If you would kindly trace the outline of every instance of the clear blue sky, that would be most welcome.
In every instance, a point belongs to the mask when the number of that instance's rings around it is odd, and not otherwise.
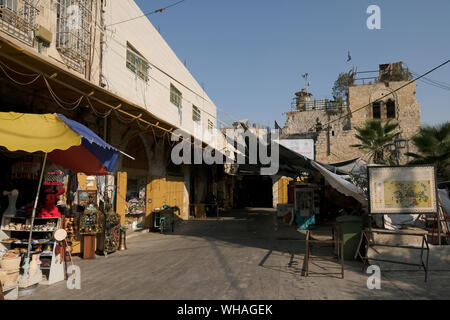
[[[232,119],[219,110],[218,117],[229,123],[233,120],[246,118],[273,127],[274,120],[284,127],[285,119],[282,113],[289,110],[294,93],[305,86],[301,74],[309,72],[311,84],[310,90],[317,98],[331,98],[331,88],[339,73],[347,71],[354,66],[360,70],[377,70],[379,64],[403,60],[413,72],[422,73],[450,58],[450,0],[350,0],[340,1],[300,0],[187,0],[163,13],[150,15],[150,19],[182,61],[187,61],[188,68],[200,84],[204,84],[207,92],[219,108],[233,115]],[[423,123],[432,125],[450,120],[450,92],[418,82],[417,98],[421,104]],[[367,30],[367,7],[372,4],[380,5],[382,12],[382,30]],[[172,4],[177,0],[136,0],[145,13]],[[450,83],[450,64],[428,76],[432,79]],[[354,58],[352,62],[346,63],[348,49]]]

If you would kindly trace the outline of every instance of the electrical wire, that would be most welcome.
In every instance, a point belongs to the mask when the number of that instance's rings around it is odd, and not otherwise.
[[[190,91],[198,97],[209,103],[215,105],[216,109],[226,114],[235,122],[240,121],[235,117],[234,117],[229,114],[224,110],[216,106],[213,102],[209,100],[204,98],[204,96],[199,94],[188,86],[156,65],[149,61],[147,58],[136,52],[132,53],[137,56],[137,57],[145,61],[153,68],[159,71],[179,84],[185,88]],[[106,28],[115,24],[112,24],[104,27],[106,29],[102,29],[96,25],[95,25],[98,30],[106,37],[113,41],[123,48],[127,50],[129,48],[118,40],[114,38],[114,31],[110,29],[108,30]],[[117,50],[112,49],[110,50],[114,52],[119,56],[126,60],[126,57],[116,51]],[[210,115],[218,121],[222,121],[216,116]],[[111,36],[108,36],[106,31],[104,30],[111,32]],[[136,18],[127,20],[128,21],[136,20]],[[208,112],[196,105],[206,113]],[[107,42],[106,40],[105,45],[108,46]],[[231,126],[229,124],[225,123],[227,126]]]
[[[434,80],[427,77],[424,77],[420,79],[421,82],[429,85],[432,86],[449,91],[450,91],[450,84],[445,82],[441,81]],[[420,76],[420,74],[411,70],[405,63],[406,66],[413,76],[418,77]]]
[[[6,71],[2,65],[0,65],[0,68],[3,72],[10,80],[19,85],[29,85],[35,82],[39,79],[41,75],[39,74],[36,75],[35,79],[32,80],[28,82],[21,82],[12,78]]]
[[[117,117],[120,121],[129,124],[135,121],[139,121],[146,122],[150,127],[151,125],[154,134],[153,126],[157,127],[162,130],[167,134],[169,131],[157,126],[159,125],[152,124],[147,121],[145,121],[139,117],[132,117],[131,121],[124,120],[119,114],[118,110],[112,107],[110,111],[104,114],[102,114],[95,110],[92,105],[88,97],[84,94],[77,100],[73,102],[69,102],[65,101],[57,96],[51,87],[45,75],[41,73],[41,74],[36,73],[36,75],[42,76],[50,94],[53,99],[57,104],[59,106],[65,110],[70,111],[77,109],[80,105],[83,98],[86,98],[93,112],[97,115],[106,118],[114,110]],[[3,70],[9,79],[16,83],[21,83],[10,77],[8,73],[3,69]],[[175,134],[170,131],[171,133],[184,141],[186,139],[181,136]],[[64,103],[72,105],[74,107],[69,108],[61,104]],[[9,67],[8,67],[12,71],[21,74],[16,71]],[[195,143],[189,142],[193,145]],[[27,84],[21,84],[24,86]],[[3,62],[0,63],[4,64]]]
[[[235,122],[240,121],[228,113],[224,110],[216,106],[213,102],[206,99],[184,84],[155,65],[151,63],[145,58],[140,55],[136,54],[136,52],[133,52],[136,56],[147,61],[151,66],[161,72],[168,77],[172,79],[190,91],[195,95],[208,103],[213,104],[218,111],[222,112],[227,115]],[[222,120],[220,120],[217,116],[213,115],[200,106],[196,103],[194,103],[186,98],[182,94],[182,100],[194,105],[202,111],[222,124],[227,125],[225,126],[231,127],[231,125]],[[148,73],[148,77],[153,80],[157,83],[162,86],[170,92],[170,88],[149,74]],[[120,57],[126,60],[125,56],[113,49],[109,49],[113,52]],[[117,40],[113,38],[110,39],[126,49],[128,48],[122,44]],[[102,76],[106,79],[105,75]]]
[[[160,68],[156,65],[152,63],[146,58],[136,52],[133,52],[137,57],[145,61],[147,61],[150,66],[156,69],[178,83],[179,84],[190,91],[198,97],[209,103],[214,104],[212,101],[206,99],[201,95],[199,94],[179,80],[166,72]],[[106,37],[115,42],[124,49],[128,49],[127,46],[122,43],[113,37],[113,30],[106,30],[106,26],[103,28],[99,27],[96,22],[93,27],[99,30],[98,31]],[[126,57],[120,54],[116,50],[110,49],[118,55],[126,60]],[[177,3],[167,6],[164,10],[184,1],[184,0]],[[128,21],[136,20],[138,18],[146,16],[144,15],[137,17],[127,20]],[[105,30],[111,32],[111,36],[109,38]],[[215,116],[210,115],[219,122],[220,120]],[[216,106],[215,105],[216,109],[222,110]],[[106,40],[105,45],[108,46],[107,42]],[[201,109],[205,112],[205,110],[199,107]],[[157,11],[162,9],[158,9]],[[221,111],[225,112],[224,110]],[[105,79],[104,75],[103,76]]]
[[[420,81],[424,83],[435,87],[449,91],[450,91],[450,85],[446,85],[438,82],[434,80],[428,78],[424,78],[420,80]]]
[[[111,109],[108,111],[104,113],[99,112],[95,109],[90,100],[89,97],[86,97],[86,101],[87,100],[90,107],[95,115],[99,117],[104,119],[106,118],[112,113],[113,109]]]
[[[113,26],[136,20],[144,17],[148,17],[150,15],[157,13],[161,13],[166,10],[170,8],[178,5],[186,1],[187,0],[181,0],[177,2],[170,5],[166,7],[157,9],[139,16],[125,20],[110,24],[111,25],[109,25],[105,27]]]
[[[67,102],[58,97],[54,92],[45,76],[43,78],[45,82],[49,92],[52,97],[59,106],[64,109],[68,111],[72,111],[78,108],[81,103],[83,96],[80,97],[77,101],[73,102]],[[64,103],[70,105],[72,105],[72,107],[67,107],[62,104]]]

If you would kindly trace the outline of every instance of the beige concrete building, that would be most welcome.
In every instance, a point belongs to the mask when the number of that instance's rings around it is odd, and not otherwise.
[[[296,94],[296,110],[287,113],[286,125],[283,129],[283,135],[292,138],[315,138],[315,155],[317,161],[325,163],[337,163],[361,157],[366,161],[370,161],[368,155],[350,145],[358,144],[359,140],[355,137],[356,133],[355,127],[363,126],[367,119],[378,119],[385,121],[392,119],[399,123],[401,133],[398,138],[404,148],[399,149],[401,164],[408,162],[405,153],[413,151],[413,146],[409,139],[416,134],[421,125],[420,110],[420,103],[415,99],[416,89],[416,83],[411,84],[396,92],[395,91],[405,85],[409,81],[393,81],[399,78],[386,76],[386,74],[399,67],[401,63],[380,66],[380,74],[373,83],[355,85],[349,86],[347,102],[339,104],[335,101],[321,100],[313,100],[311,94],[303,91]]]
[[[213,181],[218,168],[204,165],[174,165],[170,157],[174,142],[170,140],[172,132],[178,129],[194,135],[206,145],[206,132],[210,135],[217,129],[217,117],[216,106],[196,80],[133,0],[110,1],[100,0],[0,0],[0,112],[45,113],[60,113],[87,126],[106,141],[134,158],[133,160],[121,154],[116,169],[107,179],[116,189],[115,211],[125,218],[129,213],[129,199],[137,198],[145,204],[145,213],[150,224],[152,210],[167,205],[180,207],[179,218],[189,219],[193,206],[204,203],[209,193],[217,194],[217,186]]]

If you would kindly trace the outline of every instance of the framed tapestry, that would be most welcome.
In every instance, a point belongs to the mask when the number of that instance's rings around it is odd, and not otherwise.
[[[81,206],[86,207],[90,204],[94,204],[97,205],[97,191],[80,191],[82,190],[78,191],[78,205]]]
[[[368,167],[369,195],[369,206],[371,214],[436,214],[438,207],[437,200],[436,167],[429,165],[424,165],[422,166],[374,167]]]

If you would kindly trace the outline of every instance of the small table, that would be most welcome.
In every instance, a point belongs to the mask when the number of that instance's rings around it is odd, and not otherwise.
[[[96,235],[83,235],[83,259],[96,259],[95,252]]]

